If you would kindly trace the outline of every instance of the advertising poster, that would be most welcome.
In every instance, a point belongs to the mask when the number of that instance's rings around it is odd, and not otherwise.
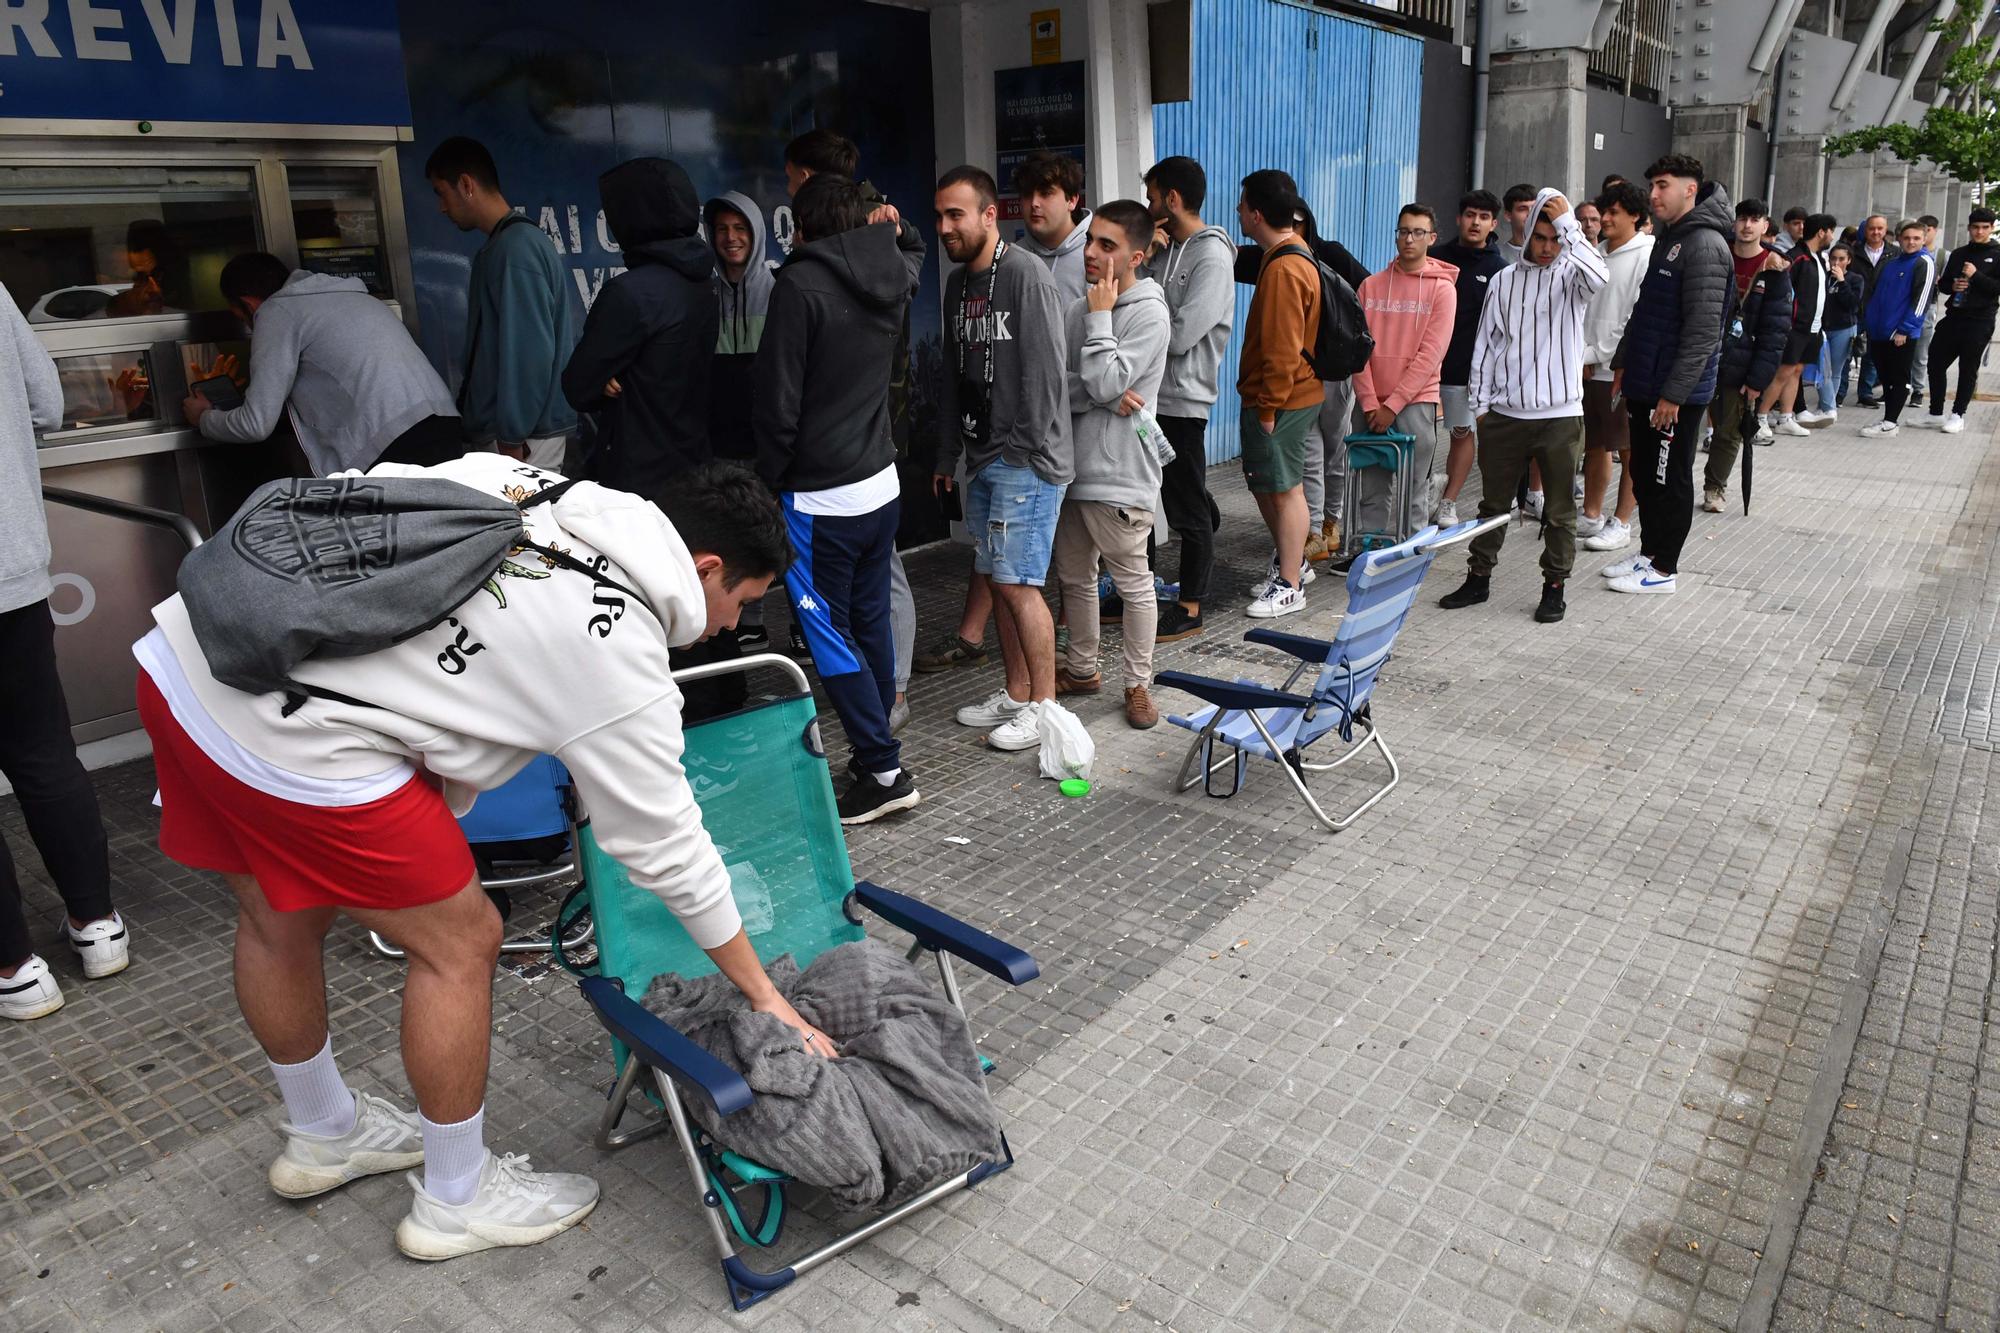
[[[1004,222],[1018,222],[1021,217],[1020,201],[1011,191],[1012,174],[1022,160],[1035,151],[1054,151],[1085,163],[1085,63],[1075,61],[1015,68],[995,71],[997,168],[996,179],[1001,191],[999,218]]]

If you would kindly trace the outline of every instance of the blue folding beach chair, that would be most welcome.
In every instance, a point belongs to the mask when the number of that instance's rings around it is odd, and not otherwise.
[[[1444,530],[1428,526],[1399,544],[1373,550],[1357,559],[1348,574],[1349,605],[1332,641],[1259,628],[1246,632],[1245,639],[1292,655],[1300,663],[1277,689],[1246,677],[1230,681],[1178,672],[1160,673],[1156,683],[1195,695],[1212,705],[1188,716],[1170,716],[1169,722],[1197,733],[1175,781],[1175,791],[1187,791],[1199,783],[1210,796],[1229,798],[1242,788],[1248,755],[1277,762],[1319,823],[1335,833],[1345,829],[1390,792],[1400,780],[1400,768],[1377,726],[1372,706],[1375,686],[1431,564],[1440,552],[1508,519],[1505,514],[1482,522],[1469,521]],[[1305,775],[1338,769],[1373,746],[1388,766],[1388,781],[1343,817],[1329,816],[1308,788]],[[1321,764],[1307,761],[1307,747],[1335,734],[1349,748],[1337,758]],[[1293,693],[1308,672],[1318,671],[1309,694]],[[1214,774],[1233,765],[1229,787],[1219,791]],[[1229,747],[1218,759],[1217,745]]]
[[[828,948],[863,939],[862,911],[871,912],[914,938],[908,954],[934,953],[942,992],[963,1011],[952,955],[1017,986],[1040,975],[1030,955],[914,898],[853,880],[807,677],[788,657],[761,655],[675,672],[678,682],[766,667],[787,673],[792,687],[782,695],[687,728],[683,760],[709,832],[725,862],[747,934],[766,963],[788,953],[803,968]],[[952,1178],[774,1270],[753,1270],[738,1253],[738,1243],[762,1249],[778,1243],[786,1214],[786,1175],[731,1151],[694,1127],[680,1099],[699,1096],[725,1117],[752,1104],[748,1082],[638,1003],[660,975],[698,976],[716,970],[655,894],[633,887],[622,868],[597,846],[586,812],[578,811],[576,838],[582,884],[575,911],[587,909],[595,925],[596,963],[580,988],[611,1035],[616,1075],[595,1141],[608,1151],[671,1128],[679,1143],[714,1240],[732,1304],[740,1311],[896,1222],[1011,1165],[1012,1156]],[[638,1130],[617,1129],[635,1089],[664,1114]],[[742,1205],[756,1197],[756,1214]]]

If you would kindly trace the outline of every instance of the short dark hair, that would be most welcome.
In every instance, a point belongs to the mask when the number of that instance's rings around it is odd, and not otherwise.
[[[1937,216],[1930,214],[1919,215],[1918,222],[1926,228],[1936,229],[1941,227],[1941,221]]]
[[[1769,217],[1769,211],[1763,201],[1753,198],[1746,198],[1736,203],[1734,216],[1739,220],[1749,218],[1764,219]]]
[[[1413,201],[1405,204],[1400,209],[1398,215],[1399,221],[1402,216],[1421,216],[1429,222],[1434,232],[1437,224],[1435,211],[1425,203]]]
[[[1477,209],[1491,213],[1497,218],[1502,211],[1501,201],[1490,191],[1482,188],[1469,191],[1459,197],[1456,211],[1461,214],[1467,211]]]
[[[1186,210],[1198,213],[1206,198],[1206,176],[1201,164],[1191,157],[1177,155],[1163,158],[1143,175],[1142,182],[1151,185],[1164,197],[1168,192],[1177,192]]]
[[[857,146],[849,139],[829,129],[813,129],[793,138],[784,149],[784,160],[813,174],[828,174],[853,178],[858,171],[859,153]]]
[[[1983,206],[1972,208],[1967,217],[1968,225],[1976,223],[1992,224],[1997,220],[1993,209]]]
[[[1804,220],[1804,234],[1808,236],[1816,235],[1824,231],[1833,231],[1838,224],[1834,216],[1828,213],[1809,213]]]
[[[773,492],[751,471],[733,463],[713,463],[677,475],[653,496],[654,503],[667,517],[691,555],[712,554],[722,558],[724,587],[731,587],[744,579],[775,576],[791,565],[793,553],[787,534],[784,512]]]
[[[248,252],[234,257],[225,264],[219,276],[219,286],[225,301],[232,305],[240,304],[247,299],[267,300],[289,280],[290,270],[282,260],[266,252]]]
[[[1628,178],[1618,173],[1606,174],[1600,184],[1600,196],[1611,192],[1616,185],[1629,183]]]
[[[1503,196],[1503,204],[1506,210],[1511,211],[1516,204],[1532,202],[1539,192],[1532,184],[1520,183],[1508,187]]]
[[[854,181],[846,176],[817,171],[799,187],[792,201],[793,218],[808,242],[825,239],[866,225],[871,209],[862,188]]]
[[[1122,229],[1133,248],[1143,251],[1151,245],[1155,232],[1155,225],[1150,210],[1143,204],[1128,198],[1106,202],[1095,209],[1094,216]]]
[[[1612,207],[1617,207],[1635,219],[1642,220],[1649,214],[1647,195],[1639,186],[1623,178],[1619,178],[1616,184],[1607,186],[1595,201],[1601,213],[1608,212]]]
[[[1649,165],[1645,172],[1645,179],[1651,181],[1663,175],[1695,180],[1698,184],[1706,179],[1703,166],[1699,159],[1684,153],[1668,153]]]
[[[999,190],[991,174],[977,166],[966,164],[952,168],[940,177],[935,188],[938,192],[956,185],[970,186],[978,196],[982,208],[997,204]]]
[[[1836,254],[1845,254],[1851,261],[1854,256],[1853,248],[1847,241],[1838,241],[1829,247],[1827,253],[1829,259]]]
[[[1058,189],[1065,198],[1080,198],[1083,192],[1084,176],[1082,164],[1067,155],[1037,150],[1016,166],[1011,178],[1011,184],[1014,194],[1025,197],[1053,188]]]
[[[1301,224],[1305,208],[1294,180],[1287,172],[1276,169],[1261,169],[1248,174],[1240,183],[1244,205],[1262,217],[1267,225],[1279,230],[1293,229]]]
[[[442,141],[432,152],[425,163],[426,180],[442,180],[453,184],[462,176],[468,176],[485,189],[498,193],[501,188],[496,161],[484,144],[467,136],[454,136]]]
[[[1810,223],[1811,215],[1804,207],[1794,206],[1785,211],[1783,215],[1783,222],[1788,223],[1799,221]]]

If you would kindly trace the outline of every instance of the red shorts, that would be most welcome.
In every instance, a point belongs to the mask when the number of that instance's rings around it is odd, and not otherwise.
[[[471,882],[476,871],[467,841],[440,794],[417,776],[388,796],[346,808],[304,805],[260,792],[223,770],[185,733],[152,679],[142,670],[138,678],[138,710],[152,743],[162,810],[160,847],[168,857],[191,868],[253,876],[271,907],[279,912],[325,907],[391,910],[421,906],[450,897]]]

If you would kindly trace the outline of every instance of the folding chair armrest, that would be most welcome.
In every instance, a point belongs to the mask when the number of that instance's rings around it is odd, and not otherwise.
[[[1503,526],[1511,520],[1512,514],[1500,514],[1484,520],[1473,521],[1469,520],[1454,527],[1441,530],[1439,539],[1435,539],[1416,548],[1419,553],[1432,555],[1463,543],[1468,543],[1478,536],[1497,527]]]
[[[863,881],[856,884],[856,901],[883,919],[913,935],[925,948],[951,953],[1010,984],[1019,986],[1040,976],[1038,964],[1028,953],[917,899]]]
[[[648,1065],[700,1092],[720,1116],[747,1108],[753,1101],[753,1092],[742,1076],[627,995],[608,977],[587,977],[578,984],[588,1002],[593,1006],[605,1028]]]
[[[1177,672],[1163,672],[1155,677],[1156,684],[1190,693],[1208,702],[1228,710],[1251,710],[1276,707],[1305,709],[1315,702],[1311,698],[1264,687]]]
[[[1324,664],[1327,653],[1331,646],[1330,642],[1306,636],[1294,635],[1268,629],[1248,630],[1244,636],[1245,641],[1275,648],[1306,662]]]

